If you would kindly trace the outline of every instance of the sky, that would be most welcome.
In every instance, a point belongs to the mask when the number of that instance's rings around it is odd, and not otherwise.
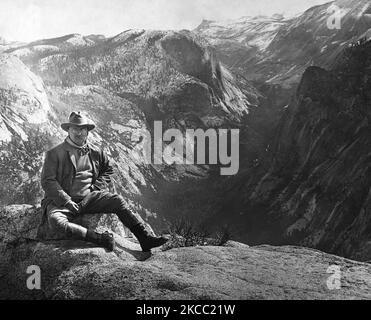
[[[328,2],[331,0],[0,0],[0,36],[8,40],[29,42],[34,40],[61,36],[73,33],[78,33],[83,35],[96,34],[102,34],[106,36],[112,36],[129,29],[153,29],[168,30],[193,29],[197,27],[203,19],[216,20],[235,19],[243,16],[270,15],[278,13],[290,16],[300,13],[315,5]]]

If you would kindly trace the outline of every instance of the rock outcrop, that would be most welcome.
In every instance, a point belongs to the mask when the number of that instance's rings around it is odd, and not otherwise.
[[[179,299],[200,300],[209,299],[213,300],[226,299],[240,300],[251,299],[370,299],[371,267],[368,263],[361,263],[330,255],[314,250],[288,246],[280,247],[265,246],[251,247],[235,242],[229,242],[223,247],[211,247],[213,246],[177,248],[162,252],[158,250],[151,256],[139,251],[139,245],[131,241],[116,236],[118,246],[115,252],[109,253],[100,248],[93,248],[81,243],[65,241],[53,242],[25,243],[15,246],[1,249],[1,262],[0,267],[2,274],[0,285],[0,298],[36,299],[114,299],[175,300]],[[41,267],[41,290],[29,290],[26,285],[27,279],[30,275],[25,272],[30,265]],[[340,284],[338,288],[331,279],[333,267],[341,273],[336,276]]]
[[[287,246],[276,247],[265,245],[252,247],[235,241],[229,241],[221,246],[174,247],[171,243],[175,238],[161,248],[153,249],[151,254],[142,252],[136,240],[124,232],[112,215],[100,215],[82,218],[82,224],[89,223],[92,228],[101,231],[108,230],[113,231],[117,247],[113,253],[89,243],[75,240],[64,240],[62,236],[48,237],[40,209],[27,205],[14,205],[4,208],[0,213],[1,226],[0,231],[0,299],[108,299],[179,300],[177,299],[198,300],[295,299],[370,299],[371,271],[370,264],[350,260],[303,247]],[[29,266],[40,268],[40,288],[31,290],[27,284],[30,275]]]
[[[56,232],[50,228],[47,220],[40,207],[25,204],[21,205],[11,205],[0,208],[0,220],[1,224],[0,231],[0,240],[2,243],[11,244],[20,243],[29,241],[54,240],[64,239],[65,235],[61,232]],[[72,221],[75,223],[99,232],[112,231],[118,235],[123,237],[131,235],[130,231],[125,227],[124,227],[115,214],[110,214],[81,215],[77,217]]]

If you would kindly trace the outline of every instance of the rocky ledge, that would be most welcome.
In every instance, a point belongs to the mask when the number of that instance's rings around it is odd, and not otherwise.
[[[164,299],[209,299],[213,300],[228,299],[371,299],[371,265],[365,262],[358,262],[303,247],[288,246],[276,247],[265,245],[253,247],[229,240],[224,246],[207,246],[168,248],[157,248],[151,253],[143,253],[137,241],[118,227],[110,215],[95,216],[91,226],[98,230],[113,229],[117,246],[113,253],[81,241],[47,238],[39,209],[26,205],[15,205],[3,208],[0,212],[1,224],[9,227],[0,229],[0,299]],[[35,274],[27,268],[37,265],[40,269],[40,289],[30,290],[27,285]]]
[[[1,262],[0,299],[161,299],[209,299],[213,300],[226,299],[371,299],[371,266],[367,263],[356,262],[310,249],[290,246],[279,247],[267,246],[252,247],[232,241],[221,247],[205,246],[181,248],[176,248],[166,251],[156,250],[150,254],[141,252],[138,244],[133,240],[116,236],[117,246],[114,252],[106,252],[105,249],[92,247],[82,242],[64,241],[35,242],[19,244],[15,247],[3,246],[1,250]],[[27,280],[31,275],[27,273],[27,268],[32,265],[40,266],[41,284],[40,290],[27,288]],[[335,275],[336,268],[341,272]]]

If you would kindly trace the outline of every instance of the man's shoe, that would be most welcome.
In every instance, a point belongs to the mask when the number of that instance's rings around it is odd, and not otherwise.
[[[107,249],[107,250],[111,252],[114,251],[115,247],[115,241],[112,233],[110,233],[106,231],[102,234],[101,235],[101,243],[103,247]]]
[[[166,243],[169,239],[168,237],[162,236],[158,237],[151,235],[147,229],[146,228],[144,224],[141,223],[129,229],[135,236],[138,240],[141,247],[144,252],[148,252],[149,251],[153,248],[158,247]]]
[[[96,244],[99,246],[106,248],[110,252],[114,250],[115,248],[115,243],[114,239],[113,234],[107,231],[102,234],[96,232],[91,230],[88,230],[86,235],[85,240]]]

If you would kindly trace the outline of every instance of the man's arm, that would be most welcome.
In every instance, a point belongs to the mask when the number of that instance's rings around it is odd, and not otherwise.
[[[71,197],[64,191],[56,179],[57,174],[58,162],[57,156],[55,152],[47,151],[41,175],[41,184],[44,191],[46,197],[52,199],[55,205],[60,206],[65,206],[70,200],[71,202]]]
[[[113,173],[113,169],[109,162],[109,160],[105,153],[101,150],[100,158],[99,173],[97,178],[93,186],[92,187],[93,191],[96,190],[101,190],[108,189],[111,181],[111,177],[110,177]]]

